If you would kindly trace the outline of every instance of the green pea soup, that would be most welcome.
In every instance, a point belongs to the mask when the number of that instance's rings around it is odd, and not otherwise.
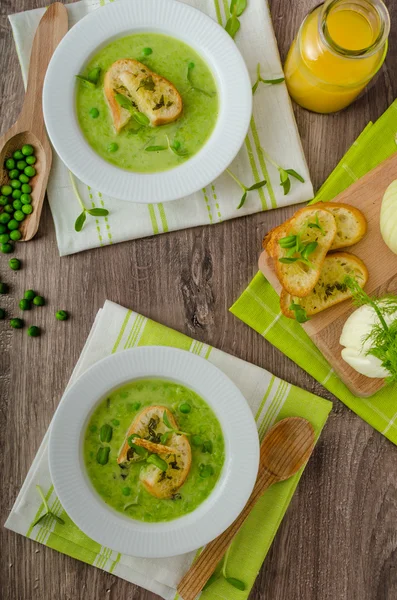
[[[91,483],[104,502],[116,510],[136,520],[148,522],[170,521],[191,512],[208,497],[216,485],[221,473],[224,462],[224,440],[220,424],[214,412],[198,394],[178,383],[156,379],[150,379],[131,382],[112,392],[97,406],[91,415],[84,436],[83,453],[86,470]],[[184,483],[172,498],[160,499],[150,494],[140,482],[141,469],[145,469],[147,464],[145,460],[120,466],[117,462],[118,454],[133,419],[145,408],[154,405],[167,407],[173,414],[180,430],[191,434],[188,438],[191,445],[192,461],[189,473]],[[109,439],[109,425],[111,429],[111,440],[104,442],[100,440],[100,430],[106,425],[106,439]],[[98,456],[101,463],[104,455],[108,455],[106,464],[99,464]]]
[[[199,151],[208,140],[214,128],[218,114],[218,98],[215,80],[207,64],[195,51],[182,41],[163,34],[145,32],[116,39],[101,49],[86,65],[85,73],[96,67],[101,67],[101,75],[97,86],[92,88],[76,79],[76,105],[77,117],[82,131],[88,143],[102,158],[120,168],[136,172],[149,173],[164,171],[180,165]],[[174,122],[155,127],[139,125],[134,118],[117,134],[114,129],[111,116],[103,90],[103,81],[105,73],[114,62],[123,58],[129,58],[137,60],[145,64],[147,68],[172,82],[181,95],[183,102],[182,115]],[[157,151],[145,151],[146,147],[160,146],[165,149]],[[169,145],[175,145],[179,152],[173,152]],[[153,52],[146,54],[148,48]]]

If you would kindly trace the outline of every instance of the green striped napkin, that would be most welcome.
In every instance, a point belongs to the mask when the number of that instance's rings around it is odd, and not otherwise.
[[[361,417],[397,445],[397,384],[389,385],[368,399],[358,398],[351,393],[336,375],[328,363],[299,324],[280,315],[279,297],[260,271],[230,310],[234,314],[262,335],[311,375]],[[313,202],[332,200],[335,196],[396,151],[397,121],[397,99],[378,120],[374,125],[370,122],[320,189]]]
[[[151,345],[173,346],[196,354],[210,361],[229,376],[241,390],[252,410],[257,424],[260,437],[277,421],[288,416],[301,416],[310,420],[318,437],[332,407],[331,403],[293,386],[273,376],[265,370],[197,341],[111,302],[107,301],[99,313],[71,378],[71,383],[90,366],[107,355],[133,347]],[[151,591],[168,600],[177,600],[176,586],[193,562],[197,552],[165,559],[143,559],[122,555],[91,540],[76,527],[63,510],[52,485],[48,465],[48,436],[47,432],[5,526],[19,533],[58,551],[105,570]],[[220,597],[229,600],[242,600],[246,599],[299,481],[300,473],[289,480],[275,485],[268,490],[252,512],[233,545],[228,568],[230,575],[245,581],[247,588],[245,592],[238,591],[221,579],[201,595],[202,600],[215,600]],[[33,528],[32,523],[43,513],[44,508],[36,491],[37,483],[41,486],[52,511],[66,521],[63,525],[47,518]]]

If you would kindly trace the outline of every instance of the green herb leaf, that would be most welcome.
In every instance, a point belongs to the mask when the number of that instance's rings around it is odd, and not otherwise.
[[[33,524],[32,523],[32,528],[34,527],[42,521],[48,516],[49,516],[49,512],[45,512],[45,513],[35,520]]]
[[[82,229],[86,219],[86,212],[84,209],[83,211],[76,219],[74,227],[76,232],[80,232]]]
[[[164,411],[163,416],[163,421],[166,426],[171,429],[173,429],[168,418],[167,413],[168,412]]]
[[[136,111],[133,113],[133,117],[137,123],[138,122],[141,125],[147,126],[150,122],[150,119],[144,114],[140,112]]]
[[[210,587],[215,581],[219,579],[219,575],[218,575],[214,573],[207,581],[204,586],[203,585],[202,591],[204,591]]]
[[[233,14],[235,13],[237,17],[241,16],[247,7],[247,0],[231,0],[230,9],[230,13]]]
[[[306,259],[314,252],[318,245],[318,243],[314,241],[307,244],[302,251],[301,254],[304,259]]]
[[[291,235],[282,238],[278,240],[278,244],[283,248],[293,248],[295,251],[297,240],[297,236],[295,235]]]
[[[140,84],[136,90],[137,91],[142,88],[148,91],[154,91],[155,87],[155,83],[151,74],[149,76],[143,79],[142,79]]]
[[[305,181],[303,177],[293,169],[286,169],[286,172],[290,175],[297,179],[298,180],[303,183]]]
[[[255,83],[252,88],[252,94],[254,95],[259,85],[260,81],[260,79],[257,79]]]
[[[92,216],[106,216],[110,213],[109,212],[107,209],[99,208],[94,208],[92,209],[87,209],[87,212]]]
[[[172,431],[168,431],[163,434],[162,434],[160,438],[160,442],[161,444],[166,445],[169,439],[172,434]]]
[[[65,522],[62,518],[50,511],[51,512],[47,514],[51,515],[59,524],[64,525],[65,523]]]
[[[284,195],[287,195],[289,193],[291,186],[290,180],[288,178],[287,180],[281,183],[282,187],[283,187]]]
[[[307,316],[305,309],[297,303],[293,303],[289,306],[289,310],[293,311],[295,314],[296,321],[299,323],[304,323],[310,320]]]
[[[147,458],[146,462],[150,464],[152,464],[159,469],[164,472],[167,471],[168,467],[168,463],[164,460],[160,458],[157,454],[152,454]]]
[[[227,21],[225,28],[225,31],[234,39],[240,28],[240,22],[236,14],[233,14]]]
[[[114,97],[115,97],[116,102],[123,108],[130,111],[131,112],[135,111],[135,107],[133,106],[132,101],[122,94],[118,93],[116,93]]]
[[[156,106],[153,107],[153,111],[159,110],[161,108],[165,105],[164,99],[164,95],[161,95],[160,101],[154,105]]]
[[[257,65],[257,78],[255,83],[252,88],[252,93],[255,94],[260,82],[270,85],[275,85],[281,83],[286,80],[283,78],[285,77],[281,77],[273,79],[262,79],[260,70],[261,66],[259,62]]]
[[[227,577],[226,580],[229,584],[238,589],[242,591],[243,591],[247,588],[246,587],[245,583],[240,580],[237,579],[232,577]]]
[[[284,264],[291,264],[298,261],[300,259],[298,258],[287,257],[283,257],[279,259],[279,263],[280,262]]]
[[[90,70],[87,76],[87,79],[95,85],[97,85],[98,82],[102,71],[101,67],[94,67],[94,68]]]
[[[93,89],[95,89],[96,85],[86,77],[79,75],[74,76],[80,81],[87,87]]]
[[[166,146],[156,145],[152,145],[154,146],[149,146],[145,148],[145,151],[148,152],[154,152],[166,150],[169,148]]]
[[[325,236],[325,232],[323,228],[320,224],[319,220],[318,213],[316,213],[316,218],[314,223],[308,223],[308,227],[310,228],[314,228],[319,229],[323,236],[324,234]]]
[[[282,184],[289,180],[289,177],[287,171],[280,167],[279,169],[280,179],[281,184]]]
[[[261,188],[267,184],[267,180],[263,180],[263,181],[258,182],[247,188],[247,192],[248,191],[256,190]]]
[[[237,205],[237,209],[240,209],[244,204],[246,200],[247,196],[247,191],[245,191],[242,196],[240,200],[240,202],[238,206]]]

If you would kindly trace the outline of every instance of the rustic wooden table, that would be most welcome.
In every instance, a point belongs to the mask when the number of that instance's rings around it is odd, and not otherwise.
[[[11,295],[1,300],[11,312],[24,289],[36,288],[48,299],[48,310],[37,311],[34,318],[44,331],[43,337],[32,340],[0,323],[0,441],[1,470],[0,503],[2,524],[11,508],[42,439],[92,325],[95,314],[106,298],[132,308],[154,319],[265,368],[288,381],[334,401],[334,409],[289,508],[251,594],[252,600],[395,600],[397,596],[397,449],[326,391],[308,375],[227,311],[255,272],[262,234],[295,209],[288,209],[259,214],[214,226],[188,230],[93,250],[62,259],[58,256],[53,222],[47,205],[35,241],[17,246],[24,267],[18,274],[9,272],[6,256],[0,257],[1,274],[12,284]],[[94,569],[1,528],[0,590],[3,600],[89,600],[106,599],[153,600],[157,597],[107,573]],[[293,107],[315,188],[324,180],[369,120],[376,120],[397,95],[397,6],[395,0],[388,0],[393,26],[388,57],[375,85],[359,101],[339,115],[321,116]],[[0,123],[3,132],[14,122],[22,103],[23,87],[7,14],[44,5],[43,0],[0,0]],[[274,27],[283,59],[300,22],[318,0],[271,0]],[[61,325],[52,316],[61,307],[70,311],[72,318]]]

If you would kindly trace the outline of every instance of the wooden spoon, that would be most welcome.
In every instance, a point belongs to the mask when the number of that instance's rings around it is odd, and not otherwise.
[[[45,74],[52,55],[55,49],[68,30],[68,18],[65,6],[59,2],[51,4],[40,21],[34,39],[31,53],[27,88],[24,103],[19,117],[15,124],[0,139],[0,185],[8,184],[8,174],[4,167],[4,163],[7,158],[11,157],[14,151],[21,148],[24,144],[30,144],[34,147],[37,160],[35,166],[37,173],[31,180],[33,212],[22,222],[20,229],[22,236],[21,240],[26,241],[30,240],[37,232],[52,160],[52,150],[45,131],[42,104],[42,92]],[[58,101],[54,97],[54,102]]]
[[[252,493],[245,507],[238,517],[227,530],[213,541],[207,545],[197,560],[185,575],[179,584],[177,590],[182,600],[194,600],[200,592],[207,581],[226,552],[234,537],[248,516],[251,510],[267,488],[276,482],[285,480],[297,473],[309,458],[315,443],[315,434],[312,426],[309,421],[299,417],[293,417],[282,420],[269,430],[262,442],[260,450],[260,461],[257,479]]]

